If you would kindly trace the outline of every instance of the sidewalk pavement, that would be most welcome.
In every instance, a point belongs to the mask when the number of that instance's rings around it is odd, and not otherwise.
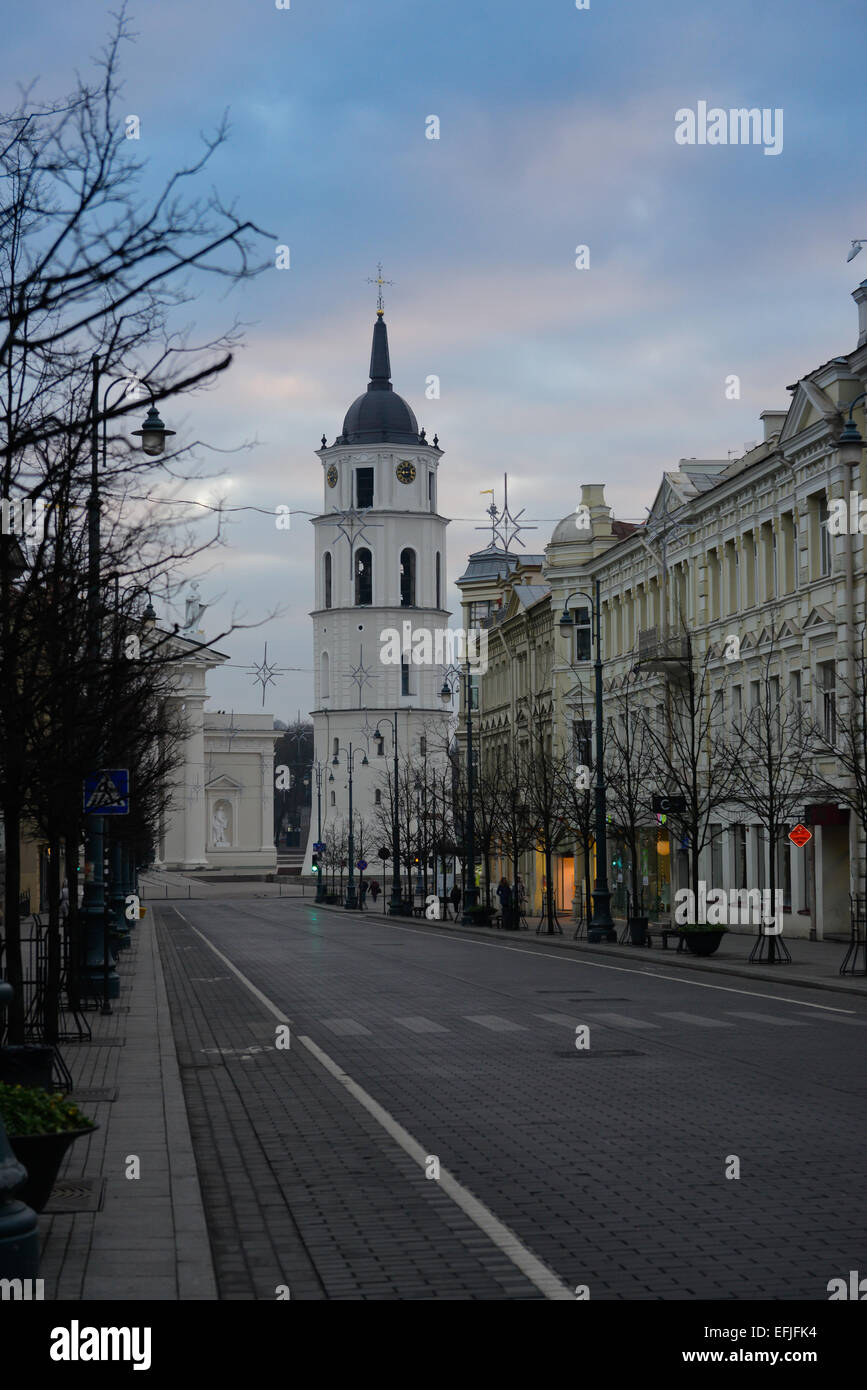
[[[91,1042],[60,1044],[60,1051],[73,1077],[72,1099],[100,1126],[92,1136],[72,1143],[57,1182],[73,1187],[77,1180],[103,1194],[99,1209],[40,1216],[42,1251],[40,1272],[49,1300],[195,1300],[217,1298],[210,1246],[177,1059],[153,917],[149,912],[132,931],[132,946],[117,960],[122,989],[109,1017],[92,1010],[85,1015],[92,1029]],[[131,1155],[140,1158],[140,1178],[126,1177]],[[87,1093],[98,1087],[116,1099],[87,1100]],[[51,1205],[73,1207],[74,1197]]]
[[[867,998],[867,976],[840,976],[839,969],[847,950],[847,943],[836,941],[815,941],[804,938],[784,938],[792,957],[791,964],[749,964],[748,957],[756,938],[754,933],[728,931],[714,956],[696,957],[671,945],[665,949],[606,943],[590,944],[585,939],[573,941],[574,922],[564,916],[561,924],[563,933],[550,935],[544,930],[537,935],[532,925],[528,931],[507,931],[492,927],[470,927],[451,921],[386,917],[389,922],[416,922],[421,926],[516,943],[534,942],[542,946],[584,953],[593,957],[666,967],[672,971],[688,970],[803,986]],[[348,911],[338,905],[316,904],[311,898],[310,908],[375,920],[383,916],[382,910]],[[624,923],[618,920],[615,925],[619,935]]]

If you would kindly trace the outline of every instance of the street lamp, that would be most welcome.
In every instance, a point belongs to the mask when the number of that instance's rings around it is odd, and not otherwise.
[[[595,797],[596,873],[593,892],[594,910],[587,934],[587,942],[616,942],[616,933],[610,911],[610,894],[607,873],[606,792],[603,762],[603,729],[600,580],[595,580],[595,599],[583,591],[575,591],[566,598],[559,624],[561,635],[571,637],[575,622],[568,606],[570,600],[577,596],[587,599],[595,621],[595,663],[596,784]]]
[[[853,415],[854,407],[861,401],[867,398],[867,391],[858,394],[849,404],[849,413],[838,443],[841,462],[852,467],[860,465],[864,442],[863,438],[854,422]]]
[[[354,879],[354,841],[353,818],[353,777],[354,755],[363,750],[353,748],[350,742],[347,752],[343,754],[348,767],[349,813],[348,882],[344,908],[350,910],[355,909],[358,905]],[[332,759],[332,766],[339,766],[341,755],[335,753]],[[361,761],[361,766],[370,766],[365,752]],[[329,775],[329,780],[333,780],[333,773]]]
[[[380,723],[386,722],[392,728],[393,746],[393,779],[392,810],[392,890],[389,908],[389,915],[400,915],[401,899],[399,876],[399,832],[398,809],[398,780],[399,774],[398,761],[397,716],[396,711],[392,718],[384,717],[379,720],[374,731],[374,737],[379,736]]]
[[[322,789],[322,775],[325,764],[317,761],[312,764],[316,782],[317,796],[317,844],[322,845],[321,787]],[[321,904],[325,897],[321,857],[322,852],[320,849],[317,853],[319,871],[317,875],[315,901]],[[329,774],[329,779],[333,781],[333,774]],[[309,784],[309,778],[305,778],[305,784]]]
[[[103,394],[100,414],[100,387],[101,363],[98,354],[91,358],[92,378],[91,405],[91,476],[88,502],[87,661],[92,701],[96,702],[98,686],[97,675],[101,651],[99,465],[99,428],[102,421],[102,463],[105,470],[107,453],[107,408],[109,396],[114,387],[122,383],[129,388],[130,376],[118,377],[109,382]],[[87,947],[87,966],[93,988],[99,989],[99,977],[101,973],[102,1013],[112,1013],[107,999],[119,997],[120,978],[109,970],[109,926],[105,906],[105,885],[103,860],[104,818],[97,814],[85,816],[85,862],[91,866],[85,881],[82,908]],[[133,433],[141,436],[142,447],[147,454],[155,456],[163,452],[166,438],[176,432],[167,429],[160,419],[151,395],[152,404],[142,429]]]
[[[451,680],[455,678],[458,686],[463,675],[466,679],[465,698],[467,741],[467,800],[465,830],[465,861],[469,883],[464,882],[463,897],[462,925],[474,925],[474,915],[472,911],[477,905],[477,892],[475,882],[475,854],[474,771],[472,739],[472,690],[470,666],[468,660],[463,671],[457,668],[450,668],[446,671],[440,694],[441,701],[445,704],[449,703],[454,692]]]

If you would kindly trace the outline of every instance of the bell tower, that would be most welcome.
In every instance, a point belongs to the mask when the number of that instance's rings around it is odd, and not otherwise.
[[[443,678],[443,664],[415,664],[407,653],[398,655],[392,635],[427,630],[433,635],[447,628],[449,613],[445,608],[447,519],[438,513],[438,471],[442,454],[436,438],[430,443],[408,403],[393,389],[380,269],[378,305],[373,330],[368,385],[347,410],[340,433],[329,446],[324,435],[317,455],[322,469],[323,511],[312,519],[315,538],[315,606],[312,612],[314,659],[314,758],[322,765],[321,804],[323,831],[348,829],[348,772],[346,762],[350,743],[359,750],[353,765],[353,814],[366,824],[365,846],[372,874],[382,878],[382,864],[369,856],[391,839],[380,824],[390,802],[383,773],[392,769],[392,720],[395,715],[400,762],[443,757],[449,717],[439,697]],[[317,787],[313,779],[311,830],[302,872],[309,875],[317,828]],[[383,738],[373,737],[378,724]]]

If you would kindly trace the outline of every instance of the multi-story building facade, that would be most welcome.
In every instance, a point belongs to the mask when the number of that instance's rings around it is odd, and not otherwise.
[[[574,749],[592,734],[593,706],[589,643],[589,598],[600,581],[606,719],[628,679],[650,718],[661,720],[689,655],[693,669],[704,672],[717,728],[738,730],[770,687],[782,708],[799,707],[824,733],[826,757],[814,756],[814,770],[827,781],[822,800],[807,792],[787,809],[787,827],[803,820],[814,836],[803,850],[782,836],[772,849],[759,819],[734,802],[716,809],[700,862],[700,875],[712,886],[762,888],[769,884],[773,852],[775,885],[782,890],[787,934],[829,936],[848,930],[850,893],[864,892],[865,848],[856,818],[826,791],[846,773],[831,753],[840,725],[858,719],[851,691],[857,683],[865,614],[865,539],[857,523],[832,528],[828,521],[854,493],[863,499],[867,485],[863,449],[840,444],[848,412],[864,434],[863,402],[857,402],[867,383],[867,280],[853,294],[859,310],[858,346],[811,371],[789,388],[790,405],[761,412],[764,437],[737,459],[686,459],[664,476],[644,526],[613,522],[600,484],[582,489],[582,515],[570,514],[559,523],[534,574],[520,574],[504,556],[483,597],[492,605],[488,674],[482,677],[478,696],[482,757],[486,740],[509,737],[523,693],[536,682],[537,704],[547,690],[552,752]],[[650,816],[642,840],[641,876],[651,904],[667,910],[673,887],[688,886],[688,839],[676,825],[658,826]],[[623,845],[611,836],[608,872],[618,905],[618,876],[628,882]],[[581,615],[568,640],[560,637],[557,622],[565,602]],[[467,607],[482,592],[471,566],[460,583]],[[566,908],[571,880],[563,868],[558,885],[559,905]],[[527,856],[527,872],[538,880],[537,856]]]

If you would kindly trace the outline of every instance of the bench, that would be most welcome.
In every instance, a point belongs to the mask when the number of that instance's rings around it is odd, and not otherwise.
[[[662,939],[662,950],[667,949],[667,942],[669,937],[676,937],[678,940],[677,951],[683,951],[685,948],[685,940],[679,928],[673,927],[661,926],[657,924],[649,924],[647,930],[648,944],[652,944],[652,937],[654,932]]]

